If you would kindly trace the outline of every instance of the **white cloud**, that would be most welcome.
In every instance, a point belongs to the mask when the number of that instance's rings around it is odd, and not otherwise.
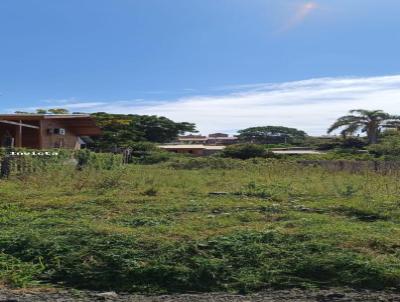
[[[103,111],[114,113],[126,113],[156,115],[162,115],[177,121],[188,121],[196,123],[201,133],[207,133],[224,131],[232,133],[236,130],[252,126],[277,125],[299,128],[313,135],[324,134],[329,126],[336,118],[345,114],[351,109],[382,109],[393,114],[400,114],[400,75],[391,76],[359,78],[353,77],[312,79],[308,80],[275,84],[265,84],[245,85],[230,91],[236,91],[222,95],[208,95],[188,97],[162,102],[147,102],[142,100],[106,102],[72,102],[65,106],[72,110]]]

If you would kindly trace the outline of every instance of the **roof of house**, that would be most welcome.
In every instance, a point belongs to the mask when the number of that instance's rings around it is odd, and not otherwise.
[[[224,146],[211,146],[199,144],[193,144],[189,145],[160,145],[157,147],[168,150],[183,149],[190,149],[209,150],[222,150],[226,147]]]
[[[157,147],[167,150],[178,150],[176,149],[185,150],[218,150],[218,151],[222,150],[227,147],[225,146],[213,146],[198,144],[179,144],[181,145],[175,144],[176,145],[172,144],[168,145],[160,145]],[[271,149],[271,151],[275,154],[297,155],[308,154],[322,154],[324,153],[316,150],[301,148],[277,148],[275,149]]]
[[[209,137],[206,139],[213,140],[238,140],[238,138],[236,137]]]
[[[26,113],[22,114],[0,114],[0,118],[6,118],[12,120],[21,120],[19,119],[27,120],[31,120],[52,119],[60,119],[79,118],[83,118],[92,117],[88,114],[31,114]]]
[[[178,140],[181,141],[198,141],[215,140],[236,140],[239,138],[235,137],[188,137],[178,137]]]
[[[22,120],[25,122],[31,121],[50,120],[57,120],[62,121],[63,125],[72,131],[79,136],[101,135],[101,130],[96,124],[94,120],[90,115],[86,114],[0,114],[0,120],[2,120],[18,122]]]
[[[207,137],[201,137],[185,138],[187,137],[183,138],[181,137],[177,139],[180,141],[204,141],[208,139]]]
[[[296,155],[309,154],[322,154],[324,153],[319,151],[313,150],[272,150],[273,153],[276,154]]]

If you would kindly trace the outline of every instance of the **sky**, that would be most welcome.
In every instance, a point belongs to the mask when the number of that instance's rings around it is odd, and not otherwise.
[[[394,114],[400,114],[400,1],[394,0],[131,0],[0,0],[0,112],[11,113],[17,110],[29,110],[59,107],[82,112],[106,111],[113,113],[153,114],[165,116],[177,121],[195,122],[202,133],[219,132],[235,133],[239,129],[255,126],[276,125],[295,127],[314,135],[324,134],[331,123],[350,109],[382,109]]]

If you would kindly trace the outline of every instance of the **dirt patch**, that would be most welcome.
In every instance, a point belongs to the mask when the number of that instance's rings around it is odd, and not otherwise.
[[[114,292],[93,292],[70,290],[17,290],[0,289],[0,302],[70,302],[103,301],[126,302],[276,302],[292,301],[301,302],[333,302],[337,301],[344,302],[356,301],[369,302],[395,302],[400,301],[400,293],[388,292],[357,291],[353,290],[343,289],[322,290],[308,291],[294,289],[277,291],[271,291],[244,296],[222,293],[198,294],[183,294],[156,296],[147,296],[123,294],[118,294]]]

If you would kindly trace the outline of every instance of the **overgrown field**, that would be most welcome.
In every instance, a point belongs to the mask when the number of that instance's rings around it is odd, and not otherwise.
[[[106,170],[91,168],[76,169],[70,165],[58,166],[45,172],[23,175],[0,181],[0,281],[9,286],[31,286],[35,284],[60,284],[80,288],[140,292],[235,291],[243,293],[267,288],[345,286],[360,288],[400,288],[400,175],[383,176],[369,172],[354,174],[343,172],[332,173],[316,167],[303,167],[294,163],[271,160],[240,161],[224,159],[195,159],[188,161],[150,165],[129,165]]]

